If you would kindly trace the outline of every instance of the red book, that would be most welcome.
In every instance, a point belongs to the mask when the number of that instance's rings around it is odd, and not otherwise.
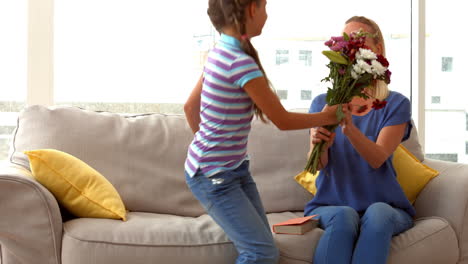
[[[273,225],[273,232],[279,234],[291,234],[302,235],[316,227],[318,224],[318,215],[311,215],[311,216],[295,218],[290,219],[286,221],[278,223]]]

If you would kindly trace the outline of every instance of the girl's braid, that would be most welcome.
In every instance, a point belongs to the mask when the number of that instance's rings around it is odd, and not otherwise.
[[[267,77],[256,50],[248,37],[243,37],[246,33],[245,16],[245,9],[250,3],[254,2],[258,4],[260,0],[209,0],[208,14],[215,28],[220,32],[223,27],[230,25],[235,26],[237,31],[243,36],[241,39],[241,46],[244,52],[251,56],[257,64],[267,80],[271,88],[271,85]],[[259,117],[262,121],[267,122],[262,112],[254,103],[254,111],[257,117]]]

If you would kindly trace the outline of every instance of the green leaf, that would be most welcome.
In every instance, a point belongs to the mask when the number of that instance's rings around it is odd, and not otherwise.
[[[343,36],[345,41],[349,41],[350,39],[349,35],[347,33],[343,32]]]
[[[325,50],[327,51],[322,51],[322,55],[323,54],[331,61],[336,63],[341,64],[347,65],[349,63],[347,59],[344,57],[338,52],[330,50]]]

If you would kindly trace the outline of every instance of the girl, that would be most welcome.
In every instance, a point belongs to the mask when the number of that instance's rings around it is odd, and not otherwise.
[[[267,18],[266,7],[266,0],[209,0],[208,14],[213,25],[221,34],[220,40],[210,52],[202,75],[188,99],[184,107],[187,120],[195,135],[189,148],[185,166],[186,181],[190,189],[209,214],[224,230],[235,246],[239,254],[236,263],[276,263],[278,259],[278,251],[275,246],[269,225],[255,184],[249,172],[249,161],[246,151],[250,124],[254,113],[263,120],[265,115],[280,129],[302,129],[316,126],[336,123],[336,107],[326,107],[323,112],[314,114],[288,112],[282,106],[275,93],[271,90],[256,51],[250,42],[250,38],[260,35]]]
[[[367,99],[355,97],[349,105],[351,109],[341,123],[341,129],[333,133],[321,127],[311,130],[311,146],[324,140],[329,143],[321,158],[323,167],[316,181],[317,193],[305,207],[305,215],[320,214],[319,225],[325,230],[316,247],[313,263],[319,264],[326,263],[386,264],[392,237],[412,227],[413,223],[414,208],[407,199],[396,179],[392,163],[392,154],[401,142],[409,137],[411,129],[411,106],[409,100],[401,94],[389,90],[383,81],[377,81],[363,91],[372,97]],[[374,34],[376,38],[366,38],[366,45],[377,54],[385,55],[385,47],[381,31],[375,22],[364,17],[352,17],[346,22],[344,30],[347,34],[361,30]],[[325,103],[325,95],[320,95],[312,101],[310,112],[320,111]],[[381,110],[371,109],[374,99],[385,100],[389,103]]]

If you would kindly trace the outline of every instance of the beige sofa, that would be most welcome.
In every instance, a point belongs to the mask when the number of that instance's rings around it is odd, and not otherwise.
[[[30,106],[19,114],[18,126],[14,134],[9,164],[0,170],[0,264],[119,264],[168,263],[214,264],[233,263],[237,254],[232,244],[218,226],[204,212],[185,185],[183,164],[192,134],[183,116],[152,114],[126,117],[106,112],[101,113],[66,107],[47,108],[39,106]],[[426,159],[424,163],[440,171],[440,175],[427,185],[416,201],[417,218],[415,227],[393,238],[389,264],[432,263],[468,263],[468,165]],[[69,153],[81,159],[103,174],[118,190],[128,210],[128,221],[104,219],[68,218],[50,192],[31,178],[28,161],[22,151],[39,148],[55,148]],[[294,181],[293,176],[302,170],[308,146],[308,130],[292,131],[280,131],[273,126],[254,121],[249,146],[252,173],[257,183],[271,224],[302,215],[303,206],[312,196]],[[318,228],[303,235],[274,235],[281,254],[280,264],[311,263],[315,246],[323,231]],[[405,145],[422,160],[423,157],[415,133]]]

